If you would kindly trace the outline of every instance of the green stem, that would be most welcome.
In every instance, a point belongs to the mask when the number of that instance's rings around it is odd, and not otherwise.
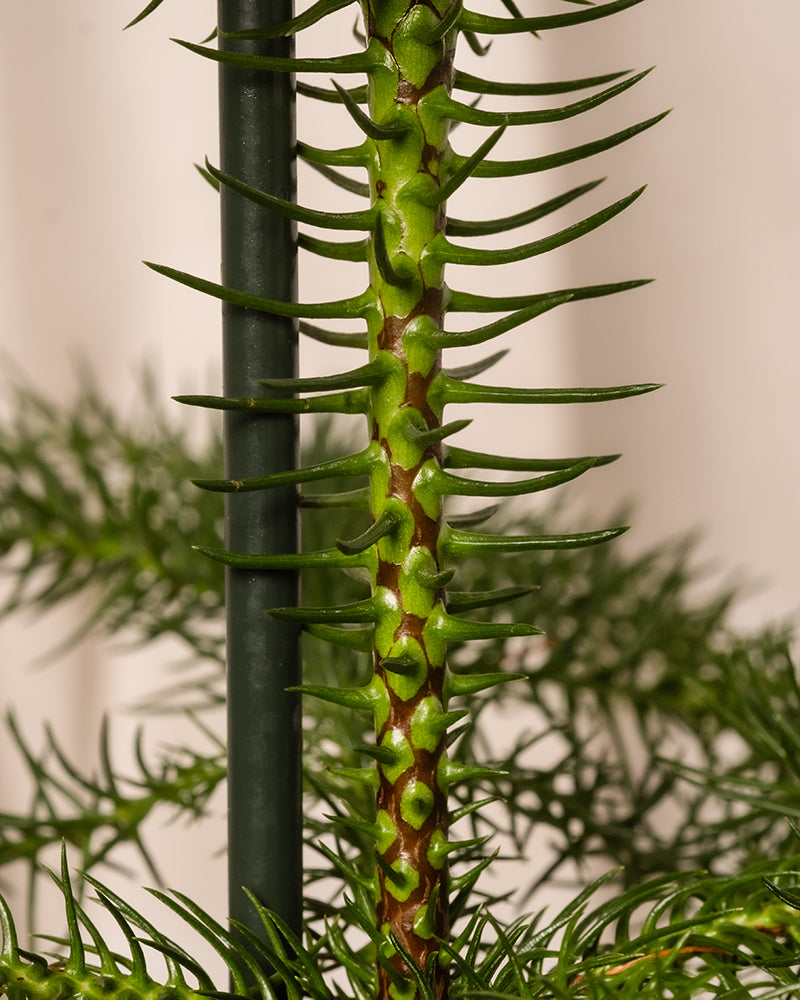
[[[385,939],[378,962],[378,999],[421,998],[428,990],[420,985],[419,975],[432,976],[432,996],[439,1000],[447,995],[447,973],[439,958],[439,940],[448,938],[448,768],[445,733],[453,718],[447,714],[445,644],[439,628],[447,619],[440,552],[442,491],[422,475],[424,469],[441,465],[442,406],[431,389],[441,369],[441,350],[432,332],[442,329],[445,265],[430,251],[437,237],[441,239],[446,223],[442,194],[447,184],[448,120],[436,111],[435,100],[451,90],[457,6],[447,0],[428,3],[400,0],[371,0],[366,9],[366,34],[377,65],[368,81],[369,114],[374,126],[364,127],[375,223],[369,242],[370,276],[376,307],[367,314],[370,362],[386,372],[382,383],[371,388],[371,438],[380,455],[371,472],[371,510],[374,525],[393,525],[378,541],[372,596],[382,609],[375,626],[374,686],[382,693],[375,713],[377,773],[378,872],[377,928]]]
[[[285,689],[299,683],[298,625],[266,616],[266,608],[298,604],[297,571],[227,567],[226,572],[228,636],[229,913],[255,933],[263,932],[260,919],[242,890],[244,886],[299,932],[302,912],[301,734],[299,696]],[[293,81],[288,74],[250,70],[222,62],[219,67],[221,170],[244,183],[289,202],[295,200]],[[296,301],[295,223],[221,186],[222,284],[273,299]],[[270,397],[258,379],[297,377],[297,333],[295,320],[228,303],[223,304],[224,395],[231,397]],[[295,415],[229,411],[225,413],[226,476],[243,480],[297,465],[297,419]],[[295,490],[290,487],[226,497],[226,547],[235,552],[264,554],[297,551],[298,517]],[[218,24],[222,32],[235,32],[286,20],[293,14],[291,0],[218,0]],[[246,41],[221,38],[221,49],[260,55],[292,56],[293,40]]]

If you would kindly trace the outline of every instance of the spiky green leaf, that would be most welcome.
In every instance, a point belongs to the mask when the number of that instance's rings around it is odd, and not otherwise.
[[[587,8],[583,10],[569,13],[522,18],[500,18],[464,10],[459,19],[459,25],[463,31],[495,35],[537,32],[580,24],[613,15],[638,4],[643,0],[613,0],[613,2]]]

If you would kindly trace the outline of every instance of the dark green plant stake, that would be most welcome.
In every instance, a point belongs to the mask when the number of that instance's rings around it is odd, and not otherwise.
[[[272,571],[249,567],[226,568],[229,914],[256,933],[261,922],[241,888],[246,885],[262,902],[281,914],[298,934],[302,923],[302,738],[299,696],[287,690],[301,681],[298,626],[266,616],[265,608],[299,601],[298,571]],[[296,198],[294,95],[290,77],[223,63],[219,69],[221,157],[223,169],[253,185],[267,188],[290,202]],[[224,283],[281,299],[296,298],[296,225],[291,219],[264,210],[228,187],[221,187],[222,273]],[[223,307],[223,381],[226,395],[265,394],[257,380],[264,371],[290,378],[297,375],[297,320],[226,303]],[[286,488],[226,498],[226,547],[241,552],[296,552],[299,532],[299,513],[294,489]],[[297,464],[298,440],[297,416],[234,412],[224,414],[226,474],[235,479]],[[250,26],[265,3],[218,0],[221,48],[288,57],[293,54],[293,38],[233,43],[224,35]],[[292,0],[268,4],[272,17],[291,17]]]
[[[626,91],[644,75],[618,75],[544,86],[488,83],[453,69],[459,34],[475,47],[477,34],[534,33],[606,17],[640,1],[624,0],[547,16],[496,18],[466,11],[460,3],[396,0],[364,3],[365,50],[332,58],[304,59],[252,53],[248,47],[293,34],[347,4],[322,0],[295,19],[227,36],[218,50],[186,43],[189,48],[240,71],[365,74],[367,90],[301,88],[303,93],[342,105],[365,135],[360,145],[333,151],[301,146],[298,152],[344,186],[336,167],[360,167],[366,172],[369,207],[346,214],[298,208],[284,192],[264,191],[243,175],[208,167],[222,189],[280,216],[329,229],[366,231],[367,239],[347,244],[301,236],[299,244],[315,254],[367,264],[369,284],[360,296],[335,302],[304,304],[263,294],[257,284],[219,286],[160,266],[156,269],[240,308],[241,316],[360,319],[367,332],[354,331],[348,342],[369,352],[367,360],[343,374],[319,379],[282,378],[265,365],[260,382],[270,394],[242,390],[222,398],[190,397],[186,401],[251,414],[285,415],[303,412],[364,413],[371,439],[361,452],[318,466],[201,483],[205,488],[230,492],[269,491],[332,476],[369,477],[363,500],[372,520],[367,531],[326,551],[296,555],[292,550],[256,557],[242,549],[217,556],[236,572],[310,568],[320,565],[367,569],[371,579],[370,595],[353,605],[327,608],[272,608],[273,618],[302,623],[336,643],[364,643],[371,629],[375,674],[361,689],[305,688],[307,694],[372,714],[376,743],[363,751],[375,763],[350,777],[375,789],[375,814],[349,818],[375,837],[375,884],[357,897],[378,932],[378,997],[445,996],[448,978],[440,942],[449,936],[449,897],[475,881],[477,869],[448,880],[448,859],[474,844],[449,837],[448,793],[454,784],[492,773],[487,768],[455,766],[447,758],[448,729],[466,713],[450,708],[450,700],[515,678],[513,674],[461,675],[446,666],[447,643],[537,633],[532,624],[478,623],[454,612],[496,603],[495,595],[467,596],[448,591],[454,557],[592,545],[620,534],[620,528],[566,536],[505,537],[468,531],[448,523],[443,504],[449,496],[498,497],[533,493],[572,480],[606,458],[530,462],[537,476],[512,483],[466,479],[446,471],[447,465],[520,469],[519,461],[452,449],[443,443],[468,421],[443,422],[448,402],[527,404],[610,400],[649,392],[655,385],[563,389],[509,388],[474,384],[469,379],[492,365],[497,356],[467,370],[443,371],[442,349],[486,342],[570,299],[599,296],[637,285],[639,281],[498,299],[451,290],[443,282],[446,263],[492,265],[523,260],[568,243],[623,211],[640,191],[551,236],[504,250],[476,249],[453,242],[450,236],[491,234],[535,219],[586,191],[589,185],[507,220],[460,222],[446,218],[446,199],[471,177],[501,177],[543,170],[606,150],[657,122],[657,117],[587,145],[527,161],[492,161],[486,157],[507,126],[565,120]],[[453,87],[470,93],[547,94],[594,88],[593,95],[551,111],[486,112],[452,97]],[[449,144],[450,129],[460,121],[494,129],[472,155],[457,154]],[[445,330],[447,312],[505,312],[504,318],[463,334]],[[322,340],[342,342],[342,336],[314,328],[305,331]],[[333,507],[352,499],[334,496],[326,501]]]

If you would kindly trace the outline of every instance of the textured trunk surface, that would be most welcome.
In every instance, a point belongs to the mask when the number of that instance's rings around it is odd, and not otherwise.
[[[370,246],[371,283],[377,295],[377,309],[368,318],[370,358],[384,365],[387,376],[373,391],[371,439],[380,450],[380,474],[372,475],[372,521],[391,523],[394,529],[379,541],[373,595],[386,610],[376,630],[375,674],[386,691],[387,717],[375,719],[378,766],[379,881],[378,928],[392,935],[402,948],[389,957],[392,965],[412,984],[413,979],[402,950],[422,969],[426,969],[449,930],[447,891],[447,806],[445,736],[444,643],[436,634],[444,609],[444,587],[438,553],[442,517],[440,496],[426,489],[426,471],[440,462],[441,407],[432,406],[427,395],[440,366],[440,353],[423,342],[425,330],[442,326],[443,266],[426,255],[433,236],[444,231],[445,212],[436,199],[448,150],[448,121],[425,111],[432,94],[451,91],[454,33],[430,41],[430,26],[446,16],[448,4],[372,2],[366,12],[368,45],[381,55],[382,69],[370,75],[369,106],[371,121],[395,134],[375,139],[369,172],[372,198],[382,217]],[[386,969],[379,965],[379,997],[398,995]],[[446,994],[446,979],[441,968],[435,975],[437,998]]]

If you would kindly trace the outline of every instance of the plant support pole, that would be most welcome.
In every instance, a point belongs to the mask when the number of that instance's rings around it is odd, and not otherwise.
[[[258,933],[264,929],[241,887],[245,887],[299,932],[302,913],[301,717],[299,696],[285,689],[300,682],[298,625],[268,617],[266,609],[298,603],[298,573],[292,569],[275,571],[227,568],[229,842],[229,914]],[[221,166],[224,171],[258,188],[292,201],[296,198],[294,77],[222,64],[219,69]],[[225,284],[259,295],[290,301],[296,300],[296,236],[294,223],[255,205],[223,185],[221,189],[222,279]],[[297,376],[297,321],[227,303],[223,305],[223,378],[225,395],[251,398],[271,395],[258,381],[267,377]],[[297,466],[298,441],[295,415],[227,412],[224,431],[227,476],[241,479]],[[295,489],[289,488],[226,497],[226,546],[233,551],[255,553],[298,551],[298,516]],[[292,0],[217,0],[220,32],[231,33],[292,17]],[[230,39],[221,34],[220,48],[251,54],[293,55],[292,39],[264,43]]]

